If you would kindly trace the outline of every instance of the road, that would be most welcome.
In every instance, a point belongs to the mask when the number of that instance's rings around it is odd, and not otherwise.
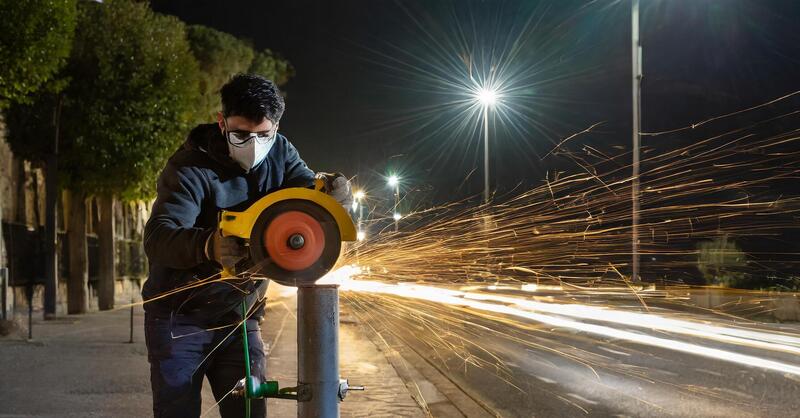
[[[800,325],[748,323],[747,330],[741,329],[742,321],[698,312],[656,297],[644,299],[629,292],[604,294],[593,292],[538,292],[532,297],[530,293],[490,287],[471,291],[474,298],[499,298],[504,309],[513,306],[506,298],[521,298],[554,306],[552,313],[526,309],[540,316],[540,321],[500,312],[486,311],[486,307],[464,306],[415,299],[423,290],[416,290],[407,297],[351,292],[347,300],[363,312],[362,319],[381,332],[394,334],[495,414],[510,417],[640,416],[657,417],[780,417],[800,416],[800,367],[800,357],[796,350],[800,350]],[[645,317],[634,317],[629,324],[610,321],[619,319],[591,309],[581,313],[560,312],[561,306],[573,306],[577,304],[603,307],[620,312],[643,312]],[[665,318],[724,329],[712,338],[696,335],[682,327],[672,332]],[[750,338],[736,337],[737,333],[757,329],[764,335]],[[789,372],[751,365],[763,360],[773,361],[767,366],[786,367]],[[655,344],[629,341],[641,336],[654,337]],[[601,335],[607,329],[620,335]]]

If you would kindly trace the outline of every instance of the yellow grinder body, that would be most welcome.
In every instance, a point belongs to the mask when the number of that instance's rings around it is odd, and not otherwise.
[[[250,258],[253,265],[249,272],[256,275],[264,276],[281,284],[291,286],[302,286],[311,285],[333,268],[341,253],[342,241],[356,241],[356,229],[347,211],[334,199],[321,191],[322,182],[317,180],[314,188],[287,188],[268,194],[242,212],[222,211],[219,217],[219,226],[224,236],[236,236],[249,241]]]

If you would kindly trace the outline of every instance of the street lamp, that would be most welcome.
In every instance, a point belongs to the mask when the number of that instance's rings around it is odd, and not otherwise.
[[[489,175],[489,132],[488,119],[489,109],[493,107],[497,102],[499,97],[497,91],[491,88],[482,87],[476,91],[474,97],[483,109],[484,144],[484,203],[488,203],[490,194]]]
[[[633,139],[632,162],[632,215],[631,224],[632,239],[631,243],[632,255],[632,266],[631,281],[638,281],[640,276],[639,237],[640,185],[640,139],[641,105],[642,55],[642,50],[639,33],[639,0],[632,0],[631,16],[632,20],[631,46],[632,58],[632,113]]]
[[[394,197],[393,216],[394,221],[395,225],[395,232],[397,232],[399,228],[398,222],[401,218],[401,216],[398,212],[399,198],[399,184],[400,180],[397,175],[390,175],[387,180],[388,185],[393,188]]]
[[[494,90],[481,88],[476,94],[477,98],[483,106],[490,106],[495,104],[497,100],[497,94]]]

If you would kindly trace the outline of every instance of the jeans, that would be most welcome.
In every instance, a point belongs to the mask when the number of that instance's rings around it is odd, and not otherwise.
[[[204,375],[209,381],[216,401],[224,397],[244,375],[244,359],[240,327],[227,327],[215,330],[206,330],[206,327],[182,315],[163,317],[145,314],[145,336],[151,370],[154,418],[181,417],[199,417],[201,413],[201,390]],[[247,323],[251,374],[265,381],[266,358],[258,320],[249,319]],[[244,417],[244,398],[228,395],[218,404],[222,418]],[[264,399],[252,399],[251,404],[251,417],[256,418],[266,418],[266,403]]]

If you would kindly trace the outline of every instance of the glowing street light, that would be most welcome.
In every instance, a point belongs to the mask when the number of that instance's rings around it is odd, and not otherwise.
[[[394,218],[395,222],[399,221],[402,217],[403,216],[399,213],[395,212],[393,215],[393,220]]]
[[[492,106],[496,103],[497,99],[497,94],[495,90],[482,88],[476,93],[476,97],[480,103],[484,106]]]
[[[366,233],[363,231],[359,230],[357,233],[357,239],[358,241],[362,241],[366,239]]]
[[[483,110],[484,140],[484,203],[488,203],[490,194],[489,175],[489,132],[488,119],[489,109],[493,107],[498,101],[499,96],[496,90],[490,88],[482,87],[475,92],[475,100],[482,106]]]

